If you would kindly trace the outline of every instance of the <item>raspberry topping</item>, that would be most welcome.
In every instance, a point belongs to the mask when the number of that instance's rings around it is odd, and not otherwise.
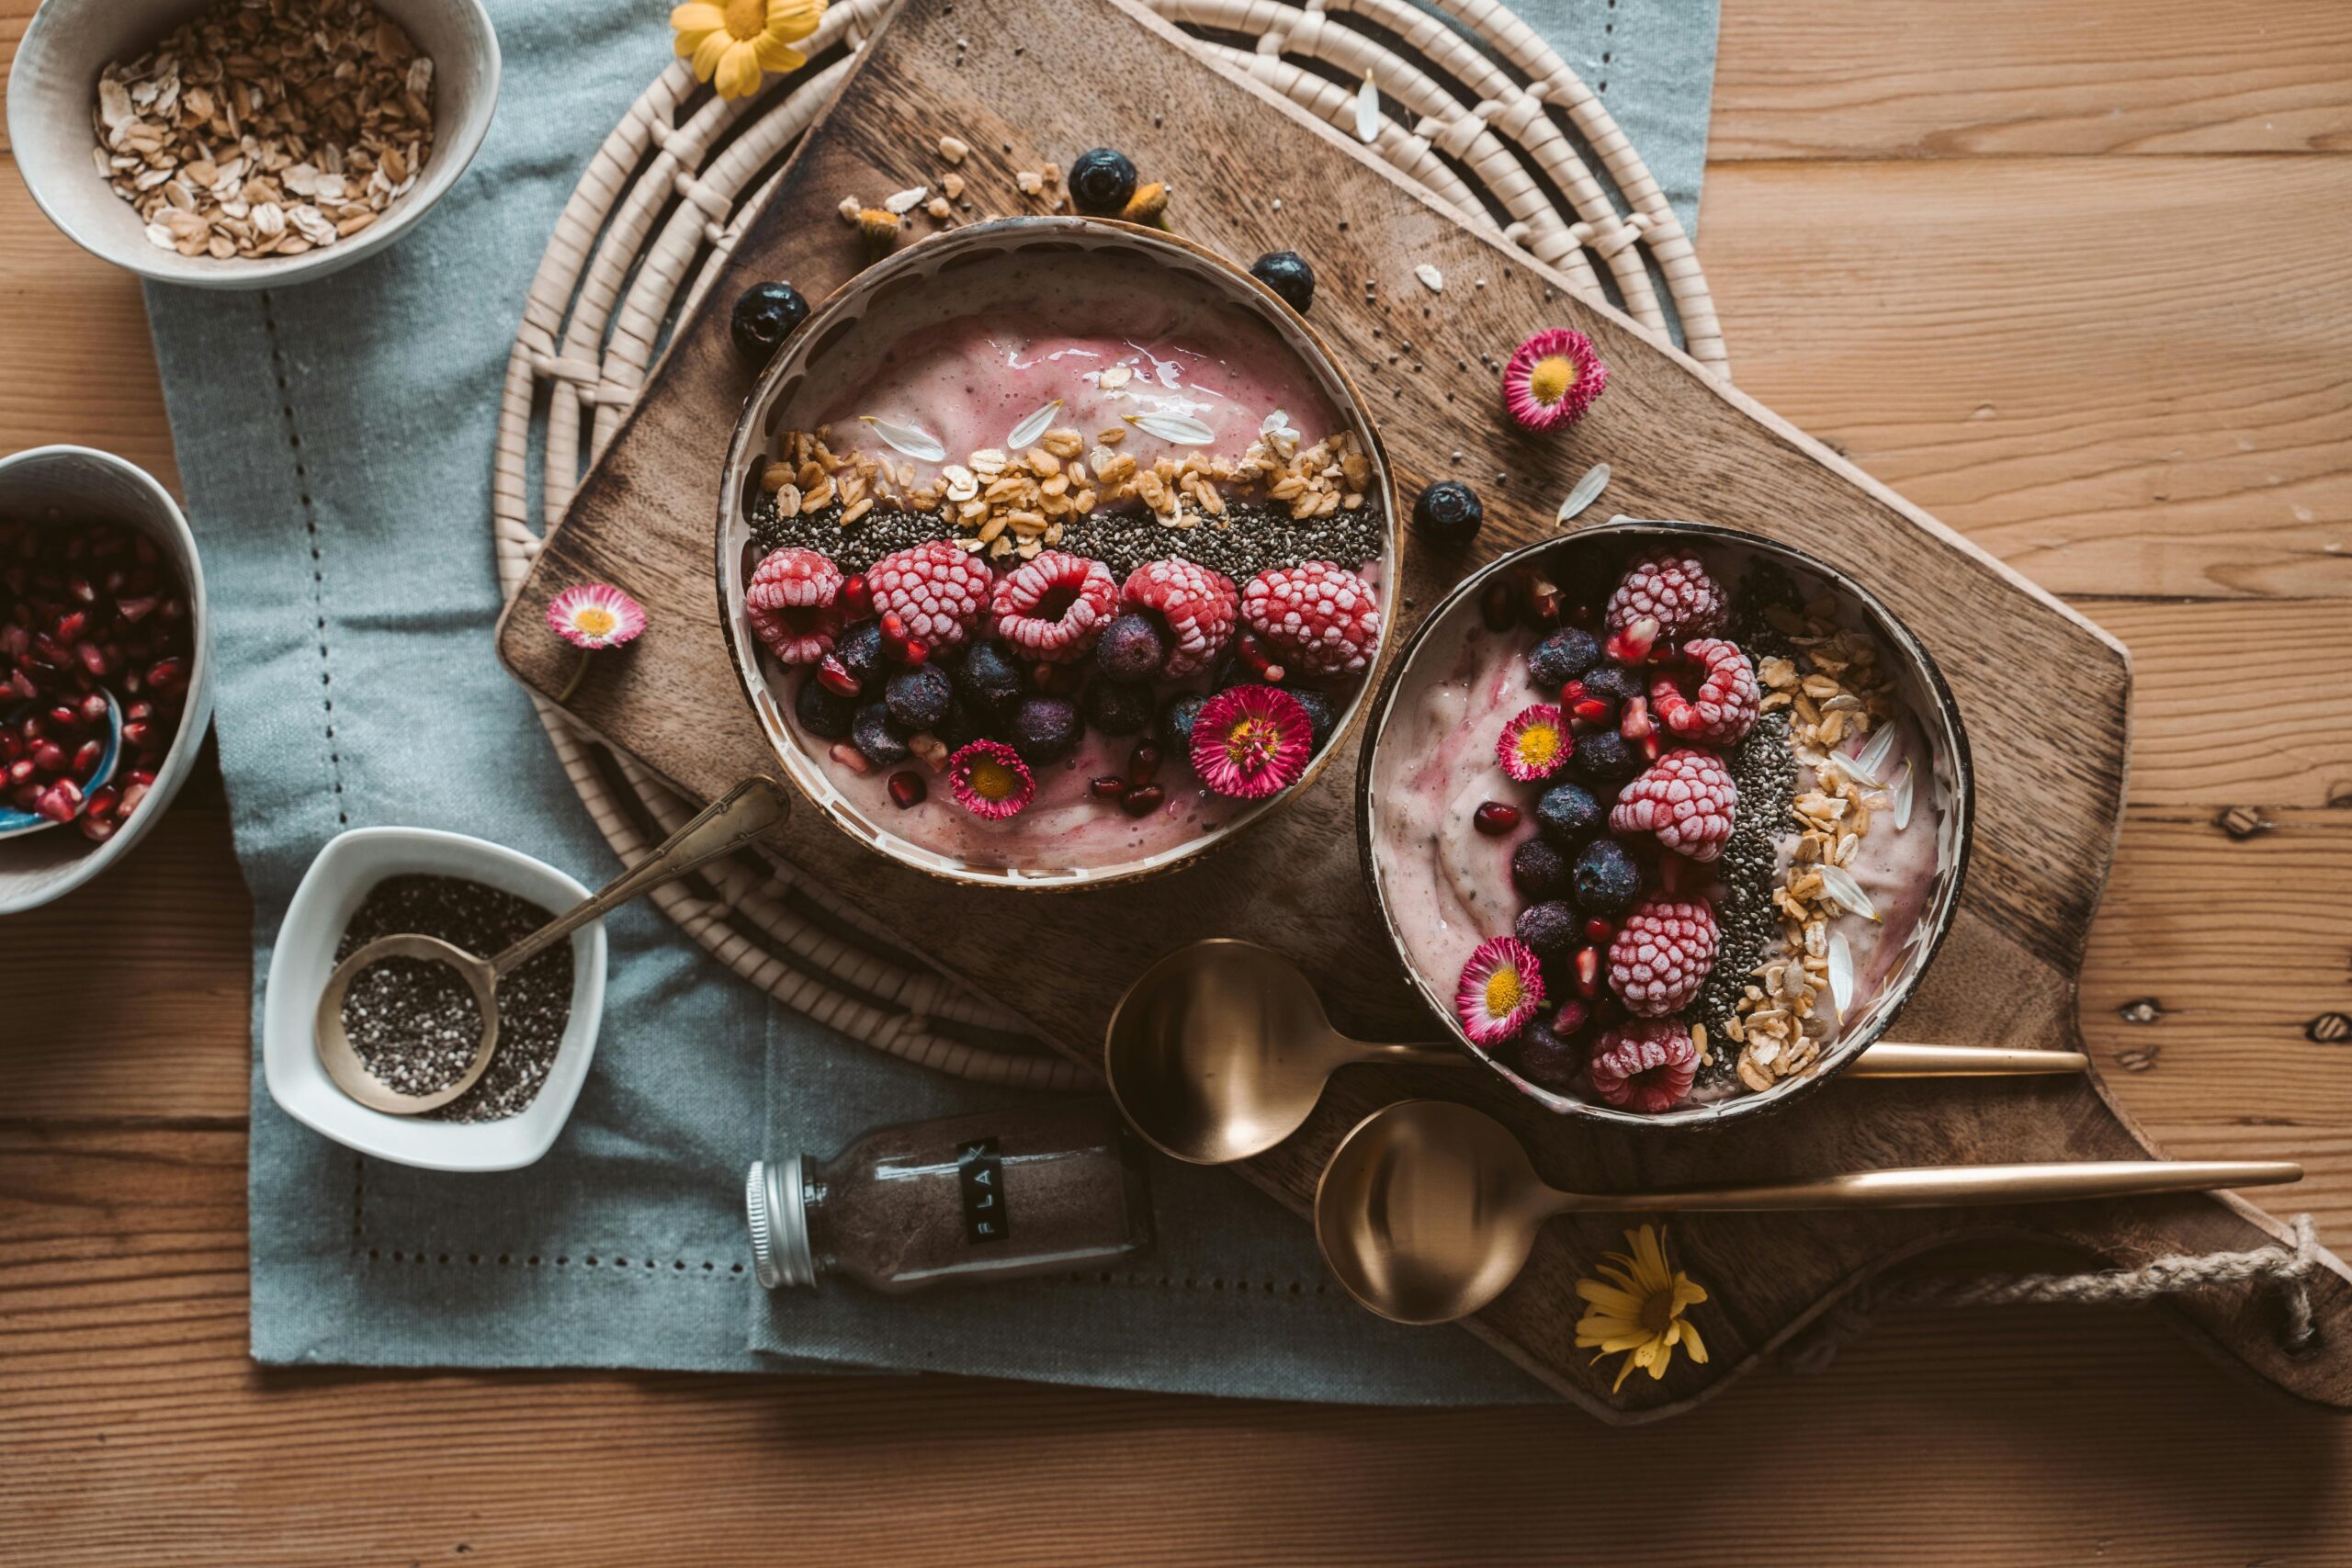
[[[1127,578],[1120,595],[1125,605],[1156,613],[1169,627],[1170,648],[1163,671],[1170,679],[1181,679],[1204,670],[1230,641],[1237,621],[1239,601],[1233,582],[1222,574],[1184,559],[1161,559],[1139,565]]]
[[[1261,572],[1250,581],[1242,595],[1242,615],[1251,629],[1305,674],[1317,675],[1360,673],[1368,669],[1380,637],[1380,614],[1373,589],[1358,575],[1329,561],[1314,561]]]
[[[1072,660],[1088,651],[1115,611],[1119,590],[1106,565],[1065,552],[1046,550],[997,582],[992,606],[997,635],[1034,658],[1049,661]]]
[[[796,547],[774,550],[758,564],[743,595],[747,616],[757,637],[779,661],[788,665],[816,663],[832,650],[844,619],[837,602],[843,576],[830,559],[815,550]]]
[[[1611,828],[1619,834],[1652,832],[1663,847],[1696,861],[1710,862],[1717,859],[1731,833],[1738,790],[1725,764],[1713,753],[1685,749],[1668,752],[1624,787],[1610,815]]]
[[[1696,997],[1714,964],[1718,944],[1717,927],[1711,907],[1703,901],[1678,902],[1652,896],[1629,912],[1611,942],[1608,954],[1609,984],[1633,1014],[1643,1017],[1661,1017],[1679,1011]]]
[[[1666,1019],[1635,1019],[1604,1032],[1587,1067],[1595,1092],[1610,1104],[1647,1114],[1667,1111],[1680,1102],[1689,1092],[1697,1073],[1698,1054],[1686,1026]]]
[[[1727,748],[1743,739],[1758,716],[1761,694],[1754,670],[1746,653],[1729,640],[1700,638],[1686,642],[1681,649],[1688,666],[1662,670],[1651,680],[1650,703],[1656,717],[1672,736],[1686,741]]]
[[[1726,595],[1695,558],[1664,556],[1640,559],[1611,594],[1606,608],[1606,622],[1612,634],[1608,651],[1611,657],[1629,660],[1645,659],[1652,645],[1661,638],[1670,643],[1712,634],[1724,626],[1727,612]]]
[[[936,539],[881,558],[864,576],[876,615],[897,614],[907,636],[931,649],[959,645],[979,622],[989,599],[991,577],[986,565],[948,540]]]

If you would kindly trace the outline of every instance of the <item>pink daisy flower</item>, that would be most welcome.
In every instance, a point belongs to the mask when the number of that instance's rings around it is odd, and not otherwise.
[[[645,628],[648,617],[640,605],[619,589],[607,584],[589,583],[567,588],[550,602],[548,611],[548,625],[561,638],[586,651],[624,645],[635,639]]]
[[[1298,781],[1311,753],[1311,721],[1306,709],[1291,694],[1271,685],[1232,687],[1213,696],[1200,709],[1193,728],[1190,757],[1194,772],[1210,789],[1228,796],[1251,800],[1272,795]]]
[[[1506,366],[1502,378],[1505,401],[1511,415],[1522,427],[1540,432],[1563,427],[1578,420],[1605,389],[1610,373],[1587,336],[1571,329],[1552,329],[1530,337],[1518,347]]]
[[[1498,936],[1480,944],[1462,971],[1454,1004],[1464,1032],[1475,1043],[1487,1047],[1510,1041],[1533,1018],[1546,999],[1538,955],[1514,937]]]
[[[1496,751],[1498,761],[1508,776],[1521,783],[1542,780],[1559,771],[1568,761],[1573,746],[1566,716],[1557,705],[1539,704],[1527,706],[1508,722],[1498,737]]]
[[[967,809],[986,819],[1000,820],[1014,816],[1034,800],[1036,785],[1028,766],[1010,746],[996,740],[974,740],[957,750],[949,760],[948,777],[956,801]]]

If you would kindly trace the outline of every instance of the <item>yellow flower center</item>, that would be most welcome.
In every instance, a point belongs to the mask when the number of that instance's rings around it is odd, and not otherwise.
[[[1244,717],[1227,734],[1226,744],[1228,758],[1238,767],[1251,771],[1265,766],[1275,753],[1281,742],[1280,727],[1270,720],[1255,717]]]
[[[999,762],[984,760],[975,763],[970,779],[971,786],[977,795],[992,803],[1009,798],[1017,790],[1017,777],[1011,769]]]
[[[1522,995],[1521,979],[1515,969],[1508,966],[1498,970],[1487,980],[1485,989],[1485,1002],[1489,1017],[1504,1018],[1520,1006]]]
[[[575,628],[584,635],[594,637],[605,636],[615,630],[617,625],[617,617],[606,607],[596,604],[587,604],[575,609],[572,618]]]
[[[1540,360],[1531,370],[1528,385],[1531,395],[1539,402],[1548,406],[1561,401],[1575,384],[1577,373],[1574,362],[1563,355],[1552,355]]]
[[[766,29],[768,18],[768,0],[727,0],[724,8],[725,28],[731,38],[742,41],[757,39]]]
[[[1516,744],[1516,750],[1521,761],[1532,767],[1547,767],[1557,756],[1560,746],[1560,736],[1556,730],[1545,724],[1530,728],[1521,735]]]

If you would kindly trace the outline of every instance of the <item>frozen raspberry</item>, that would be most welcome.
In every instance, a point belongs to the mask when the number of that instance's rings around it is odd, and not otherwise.
[[[1607,649],[1610,657],[1634,662],[1645,658],[1657,640],[1676,643],[1690,637],[1709,636],[1724,625],[1727,608],[1724,592],[1695,558],[1661,556],[1644,558],[1634,565],[1608,600],[1605,620],[1611,634]]]
[[[1687,1096],[1697,1074],[1698,1054],[1686,1026],[1668,1019],[1635,1019],[1603,1032],[1587,1066],[1593,1090],[1607,1103],[1647,1114],[1669,1110]]]
[[[1679,902],[1652,896],[1630,911],[1611,941],[1608,954],[1609,984],[1633,1014],[1643,1017],[1661,1017],[1679,1011],[1695,998],[1714,964],[1719,941],[1712,908],[1705,901]]]
[[[1734,643],[1713,637],[1688,640],[1681,649],[1688,665],[1663,669],[1651,680],[1650,710],[1669,734],[1685,741],[1728,749],[1744,738],[1758,717],[1761,693],[1749,658]]]
[[[1156,613],[1168,628],[1170,647],[1163,672],[1169,679],[1182,679],[1204,670],[1222,652],[1233,635],[1238,612],[1238,596],[1232,581],[1219,573],[1184,559],[1161,559],[1139,565],[1125,581],[1120,598],[1129,607]]]
[[[909,637],[932,650],[956,646],[978,625],[990,598],[990,571],[978,558],[947,540],[937,539],[883,557],[865,574],[876,615],[897,614]]]
[[[1116,610],[1118,584],[1103,563],[1060,551],[1046,551],[1022,565],[997,583],[992,606],[996,634],[1032,658],[1051,662],[1075,660],[1089,650]]]
[[[1250,581],[1242,595],[1242,615],[1250,628],[1300,671],[1311,675],[1358,674],[1369,669],[1380,633],[1380,614],[1373,589],[1358,575],[1329,561],[1310,561],[1297,566],[1263,571]]]
[[[831,560],[815,550],[796,547],[775,550],[759,563],[744,594],[747,617],[759,639],[778,660],[788,665],[817,663],[832,650],[845,618],[837,602],[844,577]]]
[[[1664,848],[1700,862],[1715,861],[1731,833],[1738,790],[1723,760],[1709,752],[1685,749],[1668,752],[1624,787],[1611,813],[1611,828],[1619,834],[1651,832]]]

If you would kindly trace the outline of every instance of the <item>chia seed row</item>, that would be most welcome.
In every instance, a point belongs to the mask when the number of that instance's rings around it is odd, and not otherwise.
[[[1793,797],[1798,773],[1785,716],[1777,712],[1763,715],[1725,761],[1739,792],[1733,829],[1717,866],[1724,895],[1714,908],[1719,941],[1714,966],[1685,1017],[1707,1028],[1713,1062],[1701,1067],[1702,1083],[1730,1082],[1738,1051],[1724,1028],[1755,968],[1777,942],[1781,926],[1771,897],[1779,874],[1777,842]]]

